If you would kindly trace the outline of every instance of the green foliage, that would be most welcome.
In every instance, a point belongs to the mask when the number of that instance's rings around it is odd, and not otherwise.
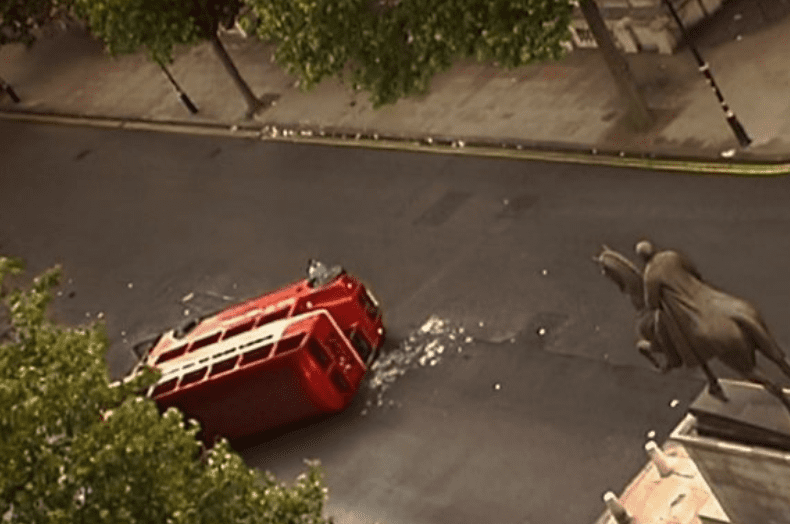
[[[172,62],[174,46],[180,44],[193,44],[201,38],[200,29],[190,12],[191,2],[176,0],[74,0],[76,13],[86,21],[94,35],[103,40],[109,52],[114,55],[134,52],[144,47],[153,61],[164,64]]]
[[[93,33],[104,41],[109,52],[114,55],[134,52],[144,47],[153,61],[164,64],[172,62],[174,46],[181,44],[192,44],[211,37],[217,30],[220,24],[229,25],[233,23],[241,5],[241,0],[72,0],[75,4],[75,10],[81,18],[86,20]]]
[[[570,0],[404,0],[376,5],[369,0],[246,0],[256,18],[256,24],[246,23],[247,28],[254,27],[261,38],[276,43],[275,58],[286,70],[297,76],[305,89],[312,87],[326,77],[349,74],[354,87],[369,90],[374,106],[391,103],[402,97],[426,92],[434,75],[448,69],[457,59],[472,57],[480,61],[493,61],[504,67],[516,67],[535,61],[560,58],[563,52],[561,42],[569,40],[568,28],[572,7]]]
[[[67,0],[0,0],[0,45],[15,42],[31,45],[36,39],[35,31],[67,11],[69,3]]]
[[[247,467],[223,440],[207,451],[194,438],[200,427],[193,421],[184,421],[180,412],[171,408],[162,416],[152,401],[134,394],[157,380],[150,370],[123,384],[110,385],[105,360],[108,343],[102,324],[79,328],[59,326],[46,318],[46,308],[61,271],[57,267],[34,279],[30,289],[5,292],[9,330],[0,346],[0,457],[0,515],[4,522],[103,522],[218,523],[325,524],[322,512],[326,494],[319,466],[313,462],[291,487],[278,482],[270,473],[263,475]],[[21,272],[21,261],[0,256],[0,290],[7,276]]]

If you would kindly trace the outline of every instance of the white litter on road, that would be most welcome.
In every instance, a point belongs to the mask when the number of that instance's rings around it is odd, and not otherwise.
[[[182,298],[182,302],[186,302],[192,300],[190,299],[194,298],[194,292],[190,292],[190,293],[186,295]]]
[[[370,369],[368,386],[372,394],[364,411],[368,413],[372,407],[385,405],[384,398],[386,391],[402,376],[409,370],[421,367],[436,367],[441,361],[444,354],[451,347],[456,347],[459,354],[463,347],[458,345],[464,329],[436,316],[432,316],[413,332],[396,348],[381,354],[372,365]],[[472,342],[472,337],[465,337],[466,344]],[[398,405],[391,402],[387,405]]]

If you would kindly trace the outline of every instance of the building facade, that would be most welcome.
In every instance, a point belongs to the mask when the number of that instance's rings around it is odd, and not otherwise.
[[[665,5],[663,0],[595,0],[599,7],[602,15],[614,38],[615,44],[625,53],[655,52],[665,54],[672,54],[682,39],[680,31]],[[719,9],[723,0],[670,0],[677,11],[684,25],[689,28],[709,17]],[[571,24],[571,34],[574,46],[578,48],[595,48],[597,45],[586,21],[579,8],[576,6]]]

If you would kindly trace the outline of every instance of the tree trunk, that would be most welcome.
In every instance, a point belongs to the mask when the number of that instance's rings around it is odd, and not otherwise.
[[[16,93],[12,86],[5,81],[1,76],[0,79],[0,96],[4,90],[7,93],[14,103],[20,103],[21,100]]]
[[[246,118],[250,118],[266,105],[254,95],[250,87],[242,77],[227,51],[218,36],[217,32],[213,32],[209,39],[216,54],[226,70],[231,77],[244,98],[248,108]]]
[[[595,0],[579,0],[579,5],[592,33],[622,96],[628,102],[628,117],[637,129],[644,130],[651,126],[653,122],[653,117],[639,89],[626,59],[615,45],[610,32],[606,26]]]

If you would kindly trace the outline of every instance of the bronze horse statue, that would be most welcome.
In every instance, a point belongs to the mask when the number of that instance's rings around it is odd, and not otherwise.
[[[692,263],[682,255],[673,251],[655,252],[648,240],[637,243],[637,253],[645,263],[644,271],[640,271],[628,258],[604,245],[600,254],[594,258],[604,274],[618,285],[621,291],[629,295],[638,315],[638,337],[637,348],[662,374],[683,365],[690,368],[700,367],[707,377],[709,393],[723,401],[728,401],[717,379],[706,363],[712,358],[716,358],[747,380],[761,385],[790,411],[790,403],[781,388],[757,370],[756,354],[757,350],[775,364],[790,378],[790,363],[772,336],[757,309],[745,300],[726,294],[704,281]],[[659,362],[657,355],[663,355],[665,361]]]

